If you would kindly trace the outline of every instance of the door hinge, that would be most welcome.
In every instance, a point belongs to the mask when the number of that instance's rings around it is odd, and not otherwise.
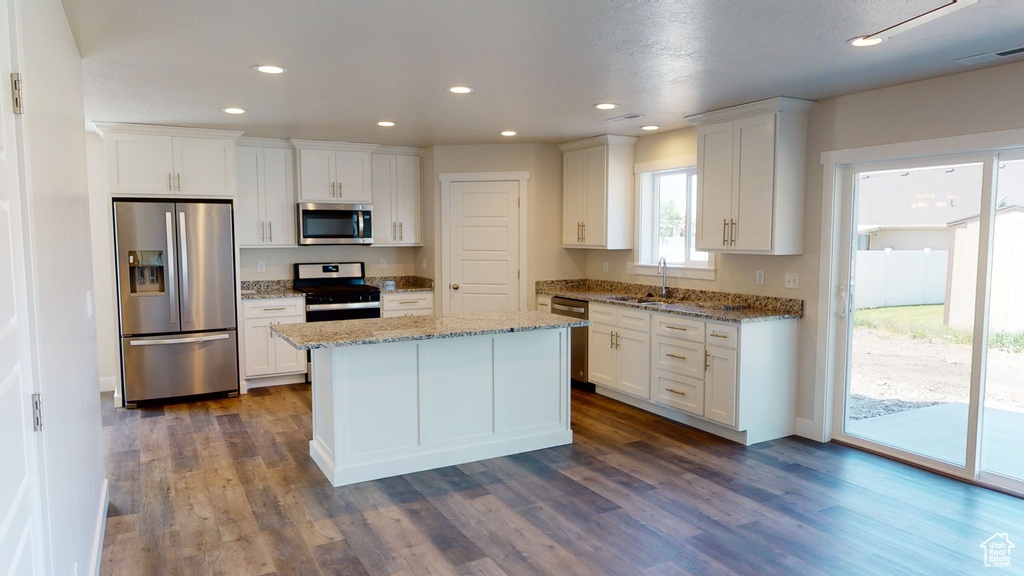
[[[33,427],[33,431],[42,431],[42,416],[41,395],[38,393],[33,393],[31,399],[32,397]]]
[[[15,114],[23,114],[23,107],[22,84],[20,73],[11,73],[12,98],[13,112]]]

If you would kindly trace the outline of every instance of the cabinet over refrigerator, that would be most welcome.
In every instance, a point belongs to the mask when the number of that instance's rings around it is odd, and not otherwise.
[[[114,201],[113,205],[115,246],[118,286],[123,390],[125,403],[217,392],[238,392],[234,259],[231,202]]]

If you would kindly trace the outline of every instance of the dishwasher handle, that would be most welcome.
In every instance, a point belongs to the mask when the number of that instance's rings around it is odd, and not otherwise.
[[[578,314],[585,314],[586,310],[580,307],[567,306],[559,304],[552,303],[551,308],[554,310],[556,310]]]

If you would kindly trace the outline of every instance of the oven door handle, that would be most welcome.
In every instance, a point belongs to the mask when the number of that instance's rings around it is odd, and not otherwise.
[[[365,309],[380,308],[380,302],[361,302],[359,303],[348,303],[324,304],[306,305],[306,312],[338,310]]]

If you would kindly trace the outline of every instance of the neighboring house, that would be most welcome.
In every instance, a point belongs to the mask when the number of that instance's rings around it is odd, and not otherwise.
[[[904,225],[858,225],[858,250],[878,251],[887,249],[896,250],[932,250],[945,251],[949,249],[950,241],[950,234],[946,223],[940,224]]]
[[[992,256],[992,277],[990,301],[989,328],[991,333],[1005,332],[1014,333],[1024,331],[1024,302],[1020,297],[1020,287],[1024,281],[1024,223],[1024,205],[1008,205],[997,210],[995,221],[994,248]],[[947,280],[947,301],[945,321],[951,328],[973,330],[978,259],[979,215],[948,223],[953,235],[953,245],[950,254],[950,273]]]

